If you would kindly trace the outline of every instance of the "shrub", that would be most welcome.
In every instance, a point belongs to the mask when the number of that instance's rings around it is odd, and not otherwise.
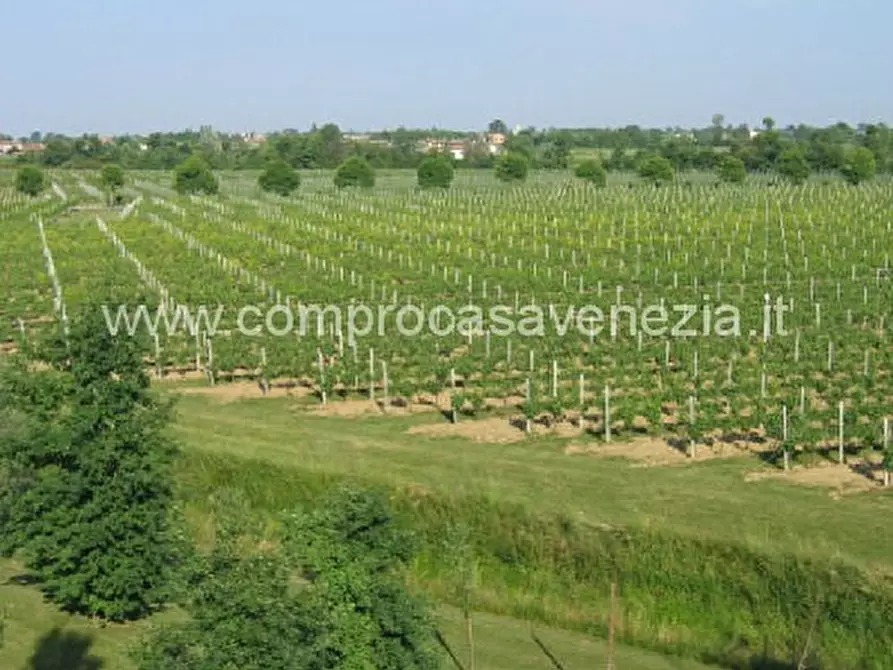
[[[423,188],[449,188],[454,177],[454,170],[453,163],[450,157],[442,154],[438,154],[425,157],[419,166],[417,173],[418,181],[418,185]]]
[[[183,194],[194,194],[203,193],[209,195],[213,195],[219,192],[219,184],[209,165],[200,156],[190,156],[175,168],[174,175],[174,187],[177,192]]]
[[[796,147],[790,147],[783,152],[780,156],[778,162],[777,170],[779,174],[785,177],[790,181],[796,184],[801,184],[808,179],[810,172],[809,165],[805,157],[800,149]]]
[[[665,157],[658,155],[651,155],[644,159],[639,166],[638,171],[639,176],[644,180],[657,185],[673,181],[675,175],[675,171],[671,162]]]
[[[300,176],[298,172],[283,160],[279,159],[271,162],[258,178],[258,184],[262,190],[286,197],[295,191],[300,186]]]
[[[495,165],[495,175],[499,180],[504,182],[521,181],[525,180],[528,174],[529,168],[529,162],[521,153],[508,152],[499,157]]]
[[[746,168],[742,160],[735,156],[727,154],[720,159],[718,164],[717,171],[720,181],[727,183],[740,183],[746,180],[747,173]]]
[[[358,186],[364,188],[373,188],[375,181],[375,177],[374,170],[362,156],[356,155],[347,158],[338,168],[335,173],[334,182],[335,186],[340,189],[345,187]]]
[[[19,170],[16,175],[15,184],[16,190],[31,197],[35,197],[41,193],[47,186],[47,180],[43,171],[38,167],[31,165],[26,165]]]
[[[593,159],[588,159],[579,164],[575,171],[575,176],[580,179],[587,181],[597,186],[602,187],[606,185],[607,177],[607,173],[600,161]]]
[[[872,151],[865,147],[855,147],[846,154],[841,173],[848,182],[854,185],[873,179],[876,173],[877,166],[875,157]]]

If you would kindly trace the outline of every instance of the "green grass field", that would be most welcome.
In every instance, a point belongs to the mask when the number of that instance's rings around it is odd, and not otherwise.
[[[81,617],[69,616],[44,603],[36,588],[18,583],[23,568],[14,561],[0,561],[0,597],[6,616],[5,644],[0,650],[0,666],[5,670],[126,670],[131,667],[127,650],[159,620],[172,618],[175,614],[160,615],[151,621],[128,625],[101,625]],[[508,618],[482,614],[474,616],[476,667],[482,670],[533,670],[549,667],[547,659],[531,636],[531,630],[524,623]],[[604,664],[607,651],[606,642],[562,630],[537,627],[532,631],[568,670],[592,668]],[[641,670],[705,670],[709,667],[692,661],[678,660],[619,645],[616,650],[617,667]],[[464,620],[459,611],[449,607],[441,607],[436,614],[441,632],[454,654],[462,661],[468,657]]]
[[[274,464],[326,474],[350,475],[395,486],[420,485],[455,495],[483,495],[543,512],[562,512],[588,524],[630,525],[658,528],[676,533],[743,544],[760,551],[797,553],[804,556],[839,559],[873,571],[893,572],[893,540],[883,531],[893,491],[831,498],[828,488],[797,486],[777,481],[745,482],[746,473],[765,468],[756,457],[715,460],[670,467],[641,468],[625,459],[564,454],[569,439],[543,437],[512,444],[481,444],[458,437],[431,437],[408,434],[410,425],[444,421],[439,415],[354,418],[311,415],[304,404],[284,399],[256,399],[224,404],[199,395],[181,396],[177,435],[193,449],[231,456],[264,460]]]

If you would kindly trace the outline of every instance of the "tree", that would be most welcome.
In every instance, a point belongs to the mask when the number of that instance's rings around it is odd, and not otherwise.
[[[519,154],[523,156],[527,162],[528,167],[533,167],[536,163],[536,148],[533,136],[530,131],[526,130],[519,133],[511,135],[508,137],[502,150],[506,153]]]
[[[337,125],[330,123],[310,133],[310,142],[318,158],[320,167],[327,169],[336,168],[344,159],[346,151],[341,130]]]
[[[489,123],[488,128],[488,132],[491,134],[499,134],[508,135],[508,129],[505,123],[500,119],[495,119]]]
[[[200,194],[213,195],[219,192],[219,184],[208,163],[201,156],[193,155],[186,159],[174,169],[174,189],[181,194]]]
[[[526,179],[529,169],[529,163],[525,156],[521,154],[509,151],[501,155],[497,160],[495,164],[495,175],[498,180],[505,182],[522,181]]]
[[[580,163],[575,170],[575,177],[582,179],[600,187],[605,187],[607,180],[607,173],[600,161],[593,159],[587,159]]]
[[[766,131],[772,131],[775,127],[775,120],[770,116],[765,116],[762,120],[762,124]]]
[[[358,186],[364,188],[373,188],[375,181],[375,175],[374,171],[366,159],[358,155],[354,155],[347,158],[338,168],[334,177],[334,183],[336,187],[340,189],[345,187]]]
[[[779,157],[777,169],[779,174],[788,179],[795,184],[802,184],[808,179],[810,172],[808,163],[802,151],[796,145],[789,147],[783,151]]]
[[[429,155],[423,160],[418,169],[417,173],[418,183],[421,188],[449,188],[454,177],[454,169],[452,161],[450,157],[443,154]]]
[[[282,159],[274,159],[267,166],[258,179],[258,184],[262,190],[286,197],[295,191],[300,186],[300,175],[294,168]]]
[[[568,168],[569,164],[571,149],[571,140],[563,133],[557,133],[553,140],[547,143],[541,154],[538,162],[540,166],[545,169],[551,169],[564,170]]]
[[[115,202],[118,189],[124,186],[126,180],[126,176],[123,168],[116,164],[108,164],[103,166],[101,173],[101,179],[103,184],[109,193],[109,198],[111,203]]]
[[[672,163],[666,158],[660,155],[650,155],[641,162],[638,169],[639,176],[644,180],[656,185],[667,182],[673,181],[675,172]]]
[[[714,146],[720,146],[723,144],[725,132],[724,130],[725,118],[723,114],[719,113],[715,113],[712,117],[711,122],[711,144]]]
[[[720,181],[727,183],[740,183],[746,180],[747,174],[746,166],[742,160],[735,155],[725,154],[719,161],[717,167],[717,171]]]
[[[47,186],[47,181],[44,172],[38,167],[31,165],[25,165],[17,171],[15,182],[16,191],[32,197],[38,196]]]
[[[874,154],[871,150],[865,147],[854,147],[846,154],[841,172],[848,182],[854,185],[873,179],[876,173],[876,162]]]
[[[154,631],[137,654],[138,670],[339,670],[350,668],[380,668],[384,670],[434,670],[440,666],[434,647],[434,628],[424,604],[411,595],[405,587],[405,569],[415,549],[412,537],[402,530],[390,511],[385,494],[341,489],[326,498],[316,510],[288,515],[283,520],[283,536],[276,546],[249,543],[247,522],[225,514],[210,556],[198,559],[193,570],[191,595],[185,604],[190,619]],[[240,509],[243,505],[222,500],[222,507]]]
[[[0,496],[0,548],[7,556],[18,549],[46,597],[66,610],[114,620],[136,619],[149,613],[168,598],[181,547],[174,529],[171,467],[176,450],[167,433],[172,416],[170,404],[158,401],[150,390],[140,348],[133,337],[111,336],[99,307],[89,307],[73,322],[67,339],[57,338],[31,361],[22,360],[0,378],[0,425],[0,469],[6,480]],[[34,363],[44,363],[48,368],[36,373]]]

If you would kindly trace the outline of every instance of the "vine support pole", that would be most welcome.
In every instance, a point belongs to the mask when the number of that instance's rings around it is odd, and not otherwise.
[[[838,456],[839,464],[843,465],[845,460],[844,447],[844,404],[841,400],[838,405],[838,447],[839,451]]]

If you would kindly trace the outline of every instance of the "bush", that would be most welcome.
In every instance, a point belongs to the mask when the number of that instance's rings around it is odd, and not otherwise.
[[[720,181],[727,183],[740,183],[746,180],[747,172],[746,167],[741,159],[735,156],[726,154],[720,159],[718,164],[717,171]]]
[[[335,173],[334,182],[335,186],[340,189],[345,187],[358,186],[364,188],[373,188],[375,181],[375,177],[374,170],[362,156],[356,155],[347,158],[338,168]]]
[[[274,193],[283,197],[286,197],[295,191],[300,185],[300,176],[298,172],[283,160],[273,160],[261,174],[258,179],[258,184],[263,191]]]
[[[418,185],[423,188],[449,188],[454,177],[454,170],[453,163],[450,157],[441,154],[427,156],[423,159],[417,171]]]
[[[579,164],[575,170],[575,176],[580,179],[587,181],[597,186],[602,187],[606,185],[607,177],[607,173],[600,161],[593,159],[588,159]]]
[[[845,179],[850,183],[854,185],[873,179],[876,173],[877,166],[875,157],[872,151],[865,147],[855,147],[847,153],[841,172]]]
[[[778,173],[786,178],[795,184],[802,184],[808,179],[810,172],[809,165],[804,155],[800,149],[796,147],[791,147],[782,152],[779,158],[777,169]]]
[[[219,190],[219,184],[209,165],[200,156],[190,156],[174,169],[174,189],[181,194],[196,194],[203,193],[209,195],[217,194]]]
[[[112,191],[113,191],[124,186],[126,177],[125,172],[121,166],[114,164],[107,164],[103,166],[101,173],[101,178],[105,187]]]
[[[32,165],[26,165],[19,170],[16,175],[15,182],[16,190],[31,197],[35,197],[41,193],[47,186],[47,180],[43,171],[37,167]]]
[[[529,169],[529,162],[522,154],[513,152],[508,152],[498,158],[495,165],[495,174],[496,178],[503,182],[522,181],[526,179]]]
[[[218,513],[222,517],[210,555],[196,560],[189,581],[192,588],[186,603],[189,619],[155,628],[133,655],[139,670],[213,670],[229,668],[276,670],[323,670],[329,668],[379,668],[391,670],[434,670],[441,667],[436,647],[435,626],[424,601],[413,596],[406,586],[406,567],[414,549],[412,537],[398,527],[384,495],[346,490],[327,498],[317,510],[300,510],[281,519],[285,532],[279,543],[249,550],[246,521],[231,512],[248,508],[245,499],[224,500]]]
[[[675,175],[675,171],[671,162],[665,157],[658,155],[651,155],[644,159],[639,166],[638,171],[639,176],[644,180],[657,185],[664,183],[672,182]]]

